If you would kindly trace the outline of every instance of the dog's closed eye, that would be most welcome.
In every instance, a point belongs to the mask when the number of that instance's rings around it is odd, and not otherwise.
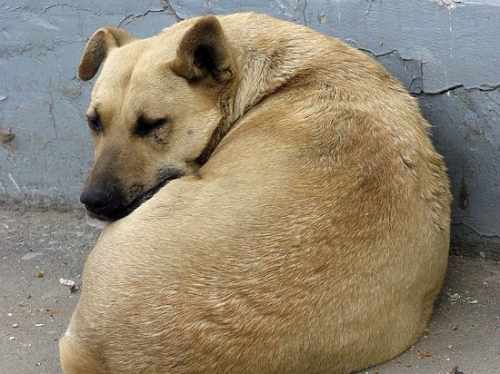
[[[102,126],[99,115],[95,114],[97,115],[87,116],[87,120],[88,126],[93,133],[99,134],[102,130]]]
[[[157,130],[165,125],[170,122],[170,118],[166,117],[158,119],[150,119],[146,117],[142,115],[138,118],[135,128],[135,134],[141,137],[149,136],[153,131]]]

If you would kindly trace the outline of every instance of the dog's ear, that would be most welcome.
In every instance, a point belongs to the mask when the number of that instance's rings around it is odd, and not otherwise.
[[[170,67],[176,74],[185,78],[189,81],[196,81],[210,75],[218,82],[222,83],[231,79],[235,73],[233,64],[233,60],[230,46],[220,23],[215,16],[207,16],[202,18],[189,29],[184,36],[179,45],[176,58],[171,62]]]
[[[88,81],[94,77],[111,49],[120,47],[134,40],[134,38],[127,32],[125,30],[113,27],[105,27],[97,30],[91,37],[86,46],[78,68],[78,77],[84,81]]]

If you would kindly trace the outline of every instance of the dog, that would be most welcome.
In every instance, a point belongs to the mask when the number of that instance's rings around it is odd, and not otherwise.
[[[444,161],[431,144],[428,125],[416,101],[403,86],[372,58],[338,40],[299,25],[252,12],[219,16],[209,15],[182,21],[153,37],[140,40],[121,29],[106,27],[96,31],[86,45],[78,72],[81,79],[87,82],[100,72],[92,93],[87,118],[95,146],[95,161],[80,199],[92,215],[108,222],[85,264],[82,293],[59,349],[64,374],[184,373],[301,373],[351,373],[398,356],[419,339],[429,320],[447,268],[450,221],[450,189]]]

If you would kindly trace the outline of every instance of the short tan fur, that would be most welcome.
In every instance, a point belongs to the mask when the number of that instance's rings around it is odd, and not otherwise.
[[[86,46],[79,70],[81,79],[90,80],[101,70],[93,90],[88,116],[95,142],[95,163],[81,197],[95,215],[109,221],[85,265],[82,293],[67,333],[60,341],[62,367],[66,374],[185,373],[288,373],[350,373],[393,358],[412,345],[426,327],[445,274],[448,253],[451,196],[443,160],[430,143],[428,123],[423,119],[416,100],[382,67],[362,52],[308,28],[257,14],[245,13],[222,16],[207,16],[180,22],[151,39],[137,40],[121,30],[106,27],[97,31]]]

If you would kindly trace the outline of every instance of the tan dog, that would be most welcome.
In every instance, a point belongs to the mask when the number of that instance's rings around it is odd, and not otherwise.
[[[85,267],[83,292],[66,334],[60,343],[62,366],[66,374],[171,373],[349,373],[395,357],[415,342],[426,326],[445,273],[448,252],[450,192],[443,162],[430,143],[427,123],[422,117],[416,102],[393,77],[369,57],[335,39],[317,33],[305,27],[256,14],[239,14],[224,16],[209,16],[184,21],[147,40],[135,40],[123,30],[103,27],[88,41],[79,70],[80,78],[90,80],[104,64],[92,95],[88,116],[96,145],[95,163],[82,198],[91,212],[103,219],[126,217],[106,226]]]

